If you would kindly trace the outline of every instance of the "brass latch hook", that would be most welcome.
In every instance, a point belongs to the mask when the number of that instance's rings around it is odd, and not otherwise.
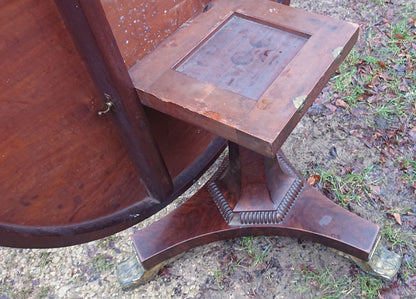
[[[98,115],[100,116],[107,113],[112,110],[113,106],[114,108],[114,102],[113,104],[112,99],[110,95],[106,94],[105,93],[106,100],[107,98],[106,104],[105,102],[106,108],[104,110],[98,111]]]

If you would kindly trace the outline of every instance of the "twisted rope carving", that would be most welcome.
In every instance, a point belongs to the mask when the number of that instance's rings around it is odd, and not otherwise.
[[[301,191],[303,187],[303,182],[297,178],[286,194],[284,198],[278,207],[276,211],[267,211],[245,212],[240,212],[240,220],[241,224],[246,225],[251,225],[274,224],[278,224],[282,222],[293,205],[296,199]]]
[[[284,220],[304,186],[302,180],[298,179],[294,170],[282,158],[278,153],[279,162],[281,166],[285,167],[286,171],[296,178],[294,182],[285,195],[282,201],[275,211],[251,211],[235,213],[232,210],[227,201],[218,187],[215,182],[225,171],[229,164],[227,159],[225,159],[217,171],[209,181],[206,186],[208,191],[215,203],[225,221],[229,224],[233,217],[233,215],[239,216],[240,221],[240,225],[254,225],[277,224],[281,223]]]

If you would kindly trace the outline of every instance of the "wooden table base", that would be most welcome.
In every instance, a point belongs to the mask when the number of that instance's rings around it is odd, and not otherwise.
[[[243,236],[264,235],[279,235],[305,239],[324,244],[361,260],[368,261],[379,238],[379,230],[378,226],[351,213],[334,203],[304,181],[297,171],[290,164],[280,151],[275,159],[267,158],[234,144],[230,144],[230,160],[226,159],[211,180],[192,197],[165,217],[134,234],[132,238],[139,260],[146,271],[183,252],[200,245],[215,241]]]

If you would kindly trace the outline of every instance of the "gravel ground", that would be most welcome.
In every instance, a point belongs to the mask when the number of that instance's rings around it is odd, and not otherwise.
[[[0,248],[0,298],[168,298],[172,297],[185,298],[346,298],[354,297],[381,298],[416,298],[415,281],[407,280],[408,286],[396,292],[381,292],[382,288],[393,289],[392,285],[370,278],[349,261],[322,245],[284,237],[264,237],[236,239],[218,242],[192,249],[164,267],[152,281],[130,291],[122,291],[117,281],[115,265],[134,254],[130,239],[130,235],[166,214],[182,202],[203,184],[205,176],[183,196],[177,199],[172,205],[146,221],[110,237],[81,245],[55,249],[22,249]],[[284,146],[286,155],[302,173],[307,173],[311,161],[329,169],[338,165],[348,165],[354,159],[352,152],[360,154],[364,165],[372,165],[380,159],[377,149],[368,147],[358,138],[339,130],[337,115],[332,118],[316,118],[313,113],[327,100],[328,92],[326,87],[317,102],[299,124]],[[297,7],[357,23],[361,25],[374,18],[375,12],[363,4],[392,3],[401,4],[405,1],[358,0],[354,1],[341,0],[305,1],[293,0],[292,5]],[[372,221],[380,221],[377,212],[365,206],[353,205],[349,209]],[[327,160],[330,147],[337,147],[337,156],[335,160]]]

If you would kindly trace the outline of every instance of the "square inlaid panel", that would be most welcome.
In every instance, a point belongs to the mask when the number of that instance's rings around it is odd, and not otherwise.
[[[209,39],[204,42],[188,57],[174,69],[196,79],[208,82],[214,85],[231,91],[257,101],[268,87],[273,82],[302,47],[307,40],[308,36],[290,32],[274,27],[269,24],[263,24],[255,20],[251,20],[239,15],[233,15]]]
[[[135,64],[129,71],[142,103],[155,109],[204,128],[216,134],[264,155],[273,156],[287,137],[355,43],[358,33],[358,25],[314,14],[279,4],[269,0],[254,1],[250,0],[214,0],[211,7],[207,12],[201,13],[182,25],[178,30],[166,39],[149,54]]]

